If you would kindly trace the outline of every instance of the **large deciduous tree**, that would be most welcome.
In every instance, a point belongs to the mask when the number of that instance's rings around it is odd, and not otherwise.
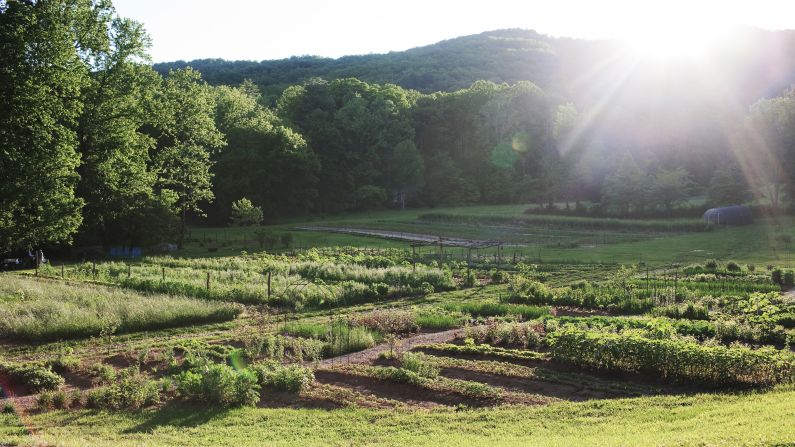
[[[0,4],[0,174],[2,193],[0,197],[0,250],[27,248],[43,243],[68,241],[81,223],[80,211],[83,203],[74,193],[78,178],[76,169],[80,162],[75,127],[82,111],[81,92],[89,81],[89,73],[84,58],[90,58],[102,44],[104,18],[112,11],[106,2],[95,3],[86,0],[40,1],[8,0]]]
[[[211,88],[201,81],[199,73],[190,69],[171,71],[165,81],[156,104],[159,115],[154,132],[156,142],[152,162],[157,175],[157,187],[161,193],[174,193],[176,199],[173,205],[180,216],[180,221],[178,245],[183,245],[188,212],[203,213],[201,205],[212,200],[214,196],[211,187],[211,155],[226,144],[223,137],[215,125],[215,96]]]

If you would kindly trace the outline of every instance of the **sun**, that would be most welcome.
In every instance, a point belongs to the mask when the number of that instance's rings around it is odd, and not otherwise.
[[[628,48],[637,58],[661,61],[670,61],[682,59],[696,59],[707,55],[729,32],[729,28],[712,24],[707,21],[697,23],[667,22],[666,26],[648,26],[642,29],[636,29],[625,38]]]

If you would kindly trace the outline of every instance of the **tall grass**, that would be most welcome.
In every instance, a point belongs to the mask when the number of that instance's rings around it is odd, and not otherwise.
[[[324,341],[322,350],[325,357],[332,357],[350,352],[354,352],[373,347],[380,338],[380,334],[362,327],[353,327],[342,321],[337,321],[329,324],[299,322],[287,324],[282,331],[286,334],[296,337],[317,339]]]
[[[130,265],[122,262],[84,263],[68,267],[62,272],[66,278],[115,284],[125,288],[143,292],[190,296],[197,298],[255,304],[267,303],[287,307],[328,307],[374,301],[396,297],[422,294],[431,291],[453,289],[455,284],[449,271],[421,266],[415,270],[402,266],[380,267],[372,268],[355,264],[337,264],[319,261],[300,261],[280,256],[258,255],[211,259],[178,259],[167,257],[146,258],[141,262]],[[43,276],[61,277],[61,270],[45,266],[39,271]]]
[[[509,315],[520,316],[524,319],[533,319],[550,314],[549,307],[536,306],[520,304],[490,303],[479,303],[446,304],[444,307],[446,311],[467,313],[473,316],[478,317],[504,316]]]
[[[24,278],[11,275],[1,275],[0,283],[0,337],[33,341],[51,341],[61,339],[84,338],[110,331],[121,333],[134,332],[231,320],[239,314],[240,308],[231,304],[214,303],[190,298],[158,295],[143,295],[128,291],[93,285],[78,285]]]

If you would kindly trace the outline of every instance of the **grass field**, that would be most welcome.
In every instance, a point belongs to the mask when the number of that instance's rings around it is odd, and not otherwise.
[[[527,218],[524,205],[505,205],[501,206],[482,206],[376,212],[314,219],[310,221],[293,221],[265,227],[277,234],[288,233],[293,235],[292,247],[303,248],[317,246],[343,246],[408,248],[408,243],[371,237],[309,231],[294,231],[299,226],[326,226],[375,229],[477,239],[497,239],[506,241],[505,254],[510,256],[515,252],[520,256],[543,261],[629,263],[644,262],[658,264],[674,262],[695,262],[711,258],[734,259],[744,262],[790,264],[795,258],[795,248],[792,243],[781,242],[783,236],[795,237],[795,221],[792,217],[760,218],[753,225],[702,232],[643,232],[636,229],[626,230],[582,228],[555,225],[525,226],[492,224],[464,223],[468,219],[487,218],[520,219]],[[194,228],[184,254],[191,256],[212,256],[218,254],[238,254],[242,250],[259,250],[252,228]],[[424,221],[421,217],[428,214],[458,216],[453,222]],[[492,254],[494,250],[482,250],[482,254]],[[218,249],[214,252],[208,252],[208,246]]]
[[[266,409],[202,410],[191,407],[177,407],[137,413],[77,412],[52,412],[26,418],[24,422],[34,429],[35,435],[30,437],[17,419],[0,414],[0,441],[24,446],[52,442],[65,446],[164,446],[186,444],[201,446],[271,446],[370,445],[400,446],[483,445],[593,446],[633,445],[638,446],[722,445],[747,446],[791,445],[795,438],[795,408],[792,404],[795,394],[790,388],[766,393],[655,397],[579,403],[564,403],[532,408],[520,407],[462,411],[393,411],[360,409],[320,410]]]

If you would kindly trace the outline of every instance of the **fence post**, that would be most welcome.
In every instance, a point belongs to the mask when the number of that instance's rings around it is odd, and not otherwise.
[[[61,274],[63,280],[65,277],[65,269],[63,263],[61,266]]]
[[[208,270],[206,273],[206,288],[209,292],[210,286],[210,273]]]
[[[165,281],[165,266],[161,267],[161,281]]]
[[[416,272],[416,251],[415,249],[416,247],[412,245],[412,261],[413,271]]]
[[[272,272],[270,271],[268,271],[267,280],[267,296],[269,302],[271,298],[271,276]]]
[[[93,280],[96,280],[96,262],[94,261],[92,261],[92,274]]]
[[[127,278],[130,279],[131,275],[131,265],[129,264],[127,265],[128,269],[127,274]]]

